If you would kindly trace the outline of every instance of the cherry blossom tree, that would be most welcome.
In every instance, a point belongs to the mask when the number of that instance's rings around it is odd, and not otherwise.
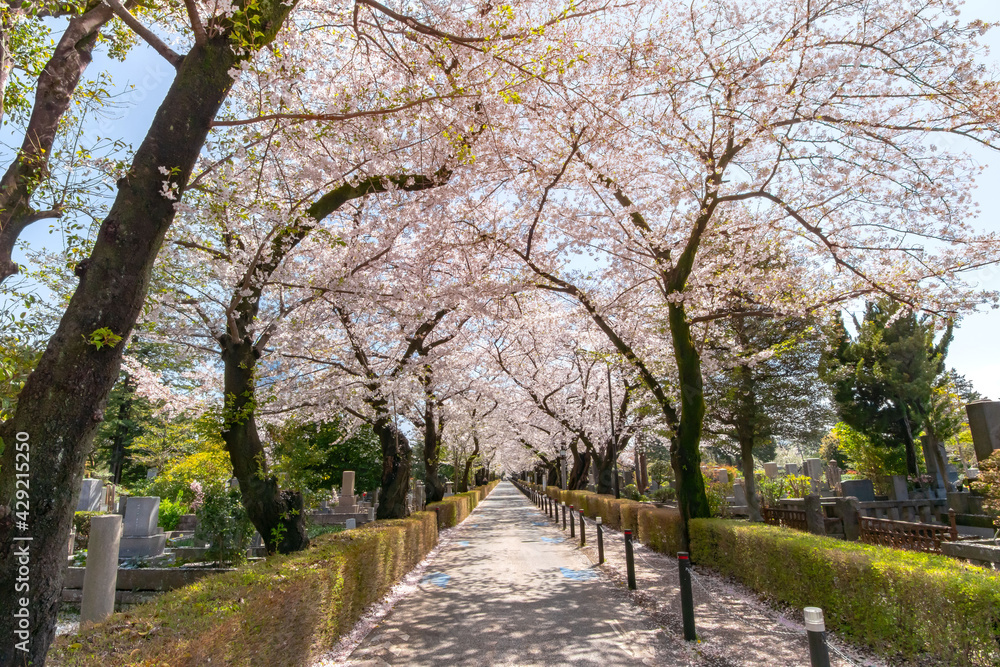
[[[561,22],[585,18],[592,9],[549,2],[533,3],[520,10],[426,2],[411,4],[409,16],[373,1],[344,6],[302,0],[206,1],[155,4],[152,11],[133,14],[129,3],[106,0],[114,16],[178,72],[139,149],[116,175],[117,195],[95,238],[90,256],[75,267],[80,283],[34,372],[27,379],[12,417],[0,427],[0,437],[9,445],[26,436],[32,441],[32,512],[34,599],[41,612],[32,618],[27,653],[5,644],[0,655],[3,663],[27,662],[42,664],[53,633],[55,612],[61,590],[62,554],[83,469],[83,463],[108,394],[118,374],[122,351],[117,343],[128,337],[142,308],[155,257],[186,193],[196,184],[190,179],[210,132],[277,122],[341,121],[382,115],[391,110],[418,109],[437,99],[462,97],[456,68],[492,74],[486,62],[518,52],[530,60],[548,53],[545,25],[559,40]],[[4,607],[15,608],[13,550],[14,447],[8,445],[2,454],[0,545]],[[369,79],[380,71],[355,66],[343,48],[349,42],[368,52],[381,48],[405,70],[438,71],[433,85],[394,86],[400,79]],[[54,89],[57,102],[73,89],[76,74],[89,59],[89,43],[109,16],[101,9],[73,27],[80,34],[70,42],[69,69]],[[339,69],[353,85],[309,86],[319,70]],[[236,81],[261,91],[252,105],[247,97],[226,103]],[[12,244],[24,224],[5,225],[3,243]],[[504,92],[512,81],[498,73],[492,89]],[[457,62],[457,50],[481,58],[467,65]],[[15,636],[10,614],[0,624],[3,634]],[[448,132],[458,151],[465,127]],[[30,195],[19,195],[18,207],[30,206]],[[532,79],[534,73],[522,70],[517,82]],[[177,36],[169,43],[160,36],[165,32]],[[261,131],[260,142],[267,142],[268,131]],[[572,50],[572,40],[561,43]]]
[[[885,294],[927,312],[956,315],[994,297],[962,282],[963,272],[998,261],[997,237],[974,230],[971,186],[978,168],[962,150],[962,142],[996,145],[997,83],[976,61],[985,24],[960,24],[953,2],[784,2],[696,5],[683,12],[623,10],[612,27],[587,41],[588,62],[567,70],[560,83],[523,105],[538,139],[507,159],[509,196],[475,222],[520,259],[542,288],[575,299],[634,368],[656,401],[672,433],[672,455],[684,518],[708,514],[698,463],[704,404],[697,325],[734,313],[716,308],[720,282],[752,283],[758,299],[751,312],[802,316],[873,294]],[[645,332],[668,335],[676,375],[667,381],[642,349],[650,344],[627,333],[635,317],[649,318]],[[732,264],[733,254],[711,250],[753,241],[796,258],[779,271],[763,271],[755,262]]]

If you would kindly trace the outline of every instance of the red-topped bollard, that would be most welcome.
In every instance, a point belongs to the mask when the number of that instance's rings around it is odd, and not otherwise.
[[[691,584],[690,560],[688,552],[678,552],[678,558],[680,589],[682,612],[683,632],[685,640],[692,641],[696,640],[696,635],[693,604],[693,598]]]

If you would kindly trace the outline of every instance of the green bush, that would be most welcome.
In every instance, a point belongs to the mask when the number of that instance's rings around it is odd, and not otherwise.
[[[782,528],[724,520],[696,519],[690,524],[691,560],[737,579],[757,592],[794,607],[815,606],[822,608],[829,628],[887,655],[900,655],[908,660],[927,653],[949,665],[1000,665],[1000,575],[949,558],[837,540]]]
[[[171,531],[175,530],[179,522],[180,516],[186,513],[188,509],[187,505],[180,501],[172,501],[168,498],[161,498],[159,506],[159,525],[166,531]]]
[[[670,487],[664,486],[652,492],[651,499],[658,502],[665,502],[678,499],[677,498],[676,490]]]
[[[51,663],[71,667],[111,667],[131,665],[169,665],[173,667],[197,667],[212,664],[246,667],[262,664],[278,666],[309,665],[334,646],[339,637],[351,629],[368,606],[383,597],[438,542],[434,514],[420,511],[407,519],[375,522],[355,530],[320,536],[306,550],[285,556],[276,556],[238,571],[207,577],[192,585],[165,594],[148,603],[138,605],[76,635],[58,636],[48,656]]]
[[[88,549],[89,532],[91,523],[91,517],[106,514],[108,513],[99,511],[95,512],[87,511],[85,512],[75,512],[74,517],[74,526],[76,530],[75,545],[75,549]]]
[[[246,559],[246,552],[254,532],[254,527],[247,515],[238,490],[228,491],[218,487],[213,487],[204,492],[204,499],[196,512],[198,522],[194,537],[209,543],[208,558],[228,563],[239,563]]]

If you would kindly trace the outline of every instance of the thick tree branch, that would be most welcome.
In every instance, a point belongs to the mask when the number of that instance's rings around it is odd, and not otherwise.
[[[149,29],[139,21],[117,0],[103,0],[119,18],[152,48],[169,62],[174,68],[179,68],[184,58],[175,52]]]

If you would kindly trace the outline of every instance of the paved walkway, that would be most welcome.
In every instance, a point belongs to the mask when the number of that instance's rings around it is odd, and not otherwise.
[[[682,640],[676,560],[636,544],[638,592],[629,592],[624,583],[624,549],[621,532],[605,530],[606,564],[597,567],[596,524],[587,519],[587,547],[551,520],[512,485],[504,481],[462,525],[450,531],[426,567],[416,591],[398,601],[385,619],[355,649],[345,664],[355,667],[394,665],[591,665],[603,667],[637,664],[710,667],[810,667],[809,652],[799,610],[778,611],[761,602],[747,590],[705,572],[695,578],[696,623],[700,641],[691,644]],[[831,644],[851,656],[831,655],[833,667],[886,664],[861,654],[834,640]]]
[[[661,630],[656,622],[631,602],[623,589],[604,577],[584,554],[510,483],[501,483],[464,523],[450,534],[447,542],[429,564],[416,593],[398,602],[384,621],[353,652],[347,664],[352,666],[399,665],[589,665],[605,667],[616,665],[681,665],[702,664],[693,650]]]

